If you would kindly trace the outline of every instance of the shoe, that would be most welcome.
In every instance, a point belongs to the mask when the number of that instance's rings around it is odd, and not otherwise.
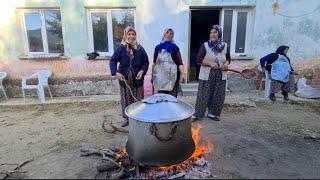
[[[288,92],[284,92],[282,93],[284,97],[284,101],[289,101]]]
[[[121,127],[125,127],[129,125],[129,120],[128,119],[124,119],[121,123]]]
[[[274,93],[270,93],[269,99],[273,102],[277,101],[276,100],[275,94]]]
[[[219,117],[212,114],[208,114],[207,117],[215,121],[220,121]]]

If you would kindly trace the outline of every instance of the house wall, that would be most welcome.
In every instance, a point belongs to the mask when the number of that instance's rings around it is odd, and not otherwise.
[[[275,1],[267,0],[258,0],[256,5],[254,29],[252,45],[254,47],[252,52],[256,57],[260,57],[265,54],[271,51],[275,51],[278,46],[284,44],[290,46],[289,56],[294,60],[306,60],[314,58],[320,53],[320,1],[316,0],[302,0],[298,1],[286,0],[279,0],[280,8],[279,13],[289,16],[297,16],[307,14],[317,8],[318,10],[313,13],[306,16],[298,17],[284,17],[280,15],[272,16],[272,4]]]
[[[4,2],[0,7],[0,61],[9,60],[18,60],[20,55],[24,53],[23,45],[22,30],[20,27],[18,14],[19,8],[47,8],[53,7],[60,8],[62,18],[63,34],[63,38],[65,49],[65,55],[71,57],[71,59],[84,59],[86,54],[89,50],[86,19],[86,8],[95,7],[99,8],[126,7],[136,8],[136,28],[138,32],[138,39],[148,53],[150,58],[152,57],[154,46],[159,43],[164,28],[169,27],[175,29],[175,41],[181,50],[182,58],[186,61],[188,60],[189,36],[189,7],[251,7],[253,14],[253,28],[252,39],[249,43],[251,47],[249,53],[258,58],[267,53],[272,52],[280,45],[285,44],[290,45],[290,58],[296,60],[306,60],[314,58],[320,51],[320,10],[316,11],[308,16],[298,17],[285,17],[278,15],[272,15],[272,5],[276,0],[82,0],[12,0]],[[320,9],[320,1],[316,0],[303,0],[299,1],[285,0],[279,0],[280,8],[280,13],[290,16],[302,15],[308,13],[317,8]]]

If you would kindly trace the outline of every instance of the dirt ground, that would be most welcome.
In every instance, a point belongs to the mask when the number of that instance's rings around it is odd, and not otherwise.
[[[213,163],[213,174],[215,178],[320,178],[320,140],[304,139],[304,135],[310,133],[320,133],[320,102],[315,103],[293,103],[289,104],[277,103],[273,104],[257,103],[257,107],[237,107],[225,106],[220,122],[205,120],[196,122],[204,125],[203,133],[210,137],[214,144],[214,151],[206,157]],[[32,106],[18,107],[13,109],[7,108],[0,108],[0,164],[7,163],[20,163],[31,158],[35,159],[22,168],[28,172],[21,178],[94,178],[96,174],[95,166],[100,163],[100,158],[92,156],[88,157],[80,157],[79,147],[84,146],[98,148],[106,148],[114,146],[121,147],[125,145],[127,134],[123,133],[107,134],[101,127],[105,115],[116,123],[120,122],[120,104],[116,102],[93,102],[89,103],[55,104],[47,105],[43,110],[41,106]],[[1,165],[0,170],[14,169],[15,165]]]

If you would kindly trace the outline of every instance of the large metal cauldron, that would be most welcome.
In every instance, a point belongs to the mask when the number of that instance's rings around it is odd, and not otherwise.
[[[167,166],[179,163],[185,160],[191,156],[195,149],[195,145],[192,138],[191,127],[191,117],[194,113],[194,108],[190,105],[180,101],[171,95],[163,94],[156,94],[148,98],[130,105],[125,110],[126,115],[128,116],[130,121],[129,126],[129,137],[126,146],[126,150],[131,158],[138,162],[148,166]]]

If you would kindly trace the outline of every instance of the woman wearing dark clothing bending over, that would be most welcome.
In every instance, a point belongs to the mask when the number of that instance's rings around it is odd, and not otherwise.
[[[122,114],[125,119],[122,123],[123,128],[129,124],[128,118],[125,114],[124,111],[127,106],[134,103],[134,99],[130,93],[129,88],[125,84],[124,79],[132,90],[133,94],[138,100],[144,99],[144,86],[143,88],[144,77],[148,69],[149,63],[147,54],[142,46],[137,43],[136,38],[136,31],[131,27],[127,27],[124,31],[124,35],[121,44],[114,53],[111,58],[109,66],[110,66],[111,74],[116,77],[119,81],[121,98]],[[116,66],[119,64],[119,67]]]
[[[287,55],[289,48],[288,46],[282,46],[278,47],[275,53],[271,53],[267,55],[260,59],[260,65],[262,69],[263,72],[268,71],[271,80],[270,87],[270,93],[269,97],[272,102],[276,101],[275,93],[277,93],[281,90],[284,97],[284,100],[287,101],[289,100],[288,93],[292,92],[291,91],[291,86],[293,82],[294,84],[294,79],[292,74],[297,75],[299,74],[297,73],[296,73],[292,67],[289,57]],[[289,77],[288,81],[278,80],[274,78],[277,76],[273,77],[272,76],[272,64],[276,62],[278,59],[279,61],[281,57],[285,61],[287,61],[287,65],[289,66],[289,72],[287,73]],[[278,64],[274,64],[274,68],[273,70],[274,74],[278,74],[282,73],[283,69],[280,63],[280,67]],[[275,69],[276,66],[280,68]]]
[[[153,76],[157,76],[156,72],[157,73],[160,73],[159,77],[163,75],[163,73],[167,73],[161,69],[157,72],[154,71],[154,67],[159,65],[162,66],[157,62],[163,60],[162,58],[167,56],[160,54],[164,51],[170,54],[171,59],[168,61],[172,60],[177,71],[176,72],[176,80],[172,83],[173,87],[169,90],[157,89],[158,93],[163,93],[172,95],[176,97],[177,97],[178,92],[180,84],[180,78],[183,83],[185,80],[185,75],[183,66],[183,62],[181,56],[179,48],[174,42],[173,37],[174,39],[174,32],[170,27],[169,29],[165,29],[161,42],[156,46],[154,51],[153,66]],[[159,82],[153,81],[153,83],[166,84],[168,84],[169,83],[163,82]],[[170,81],[168,78],[166,79],[159,79],[162,81]],[[154,84],[153,84],[155,88],[158,85]],[[160,59],[159,60],[159,55],[161,55]],[[168,59],[164,60],[167,61]],[[167,76],[162,76],[165,77]],[[160,84],[159,87],[161,86]]]
[[[222,41],[222,28],[218,25],[214,25],[210,31],[210,37],[209,41],[205,42],[200,49],[198,55],[198,63],[201,64],[199,75],[199,80],[198,91],[195,108],[195,113],[193,117],[193,121],[204,118],[207,107],[208,109],[208,117],[213,120],[219,121],[225,98],[226,78],[226,73],[219,68],[226,68],[231,61],[229,49],[227,43]]]

